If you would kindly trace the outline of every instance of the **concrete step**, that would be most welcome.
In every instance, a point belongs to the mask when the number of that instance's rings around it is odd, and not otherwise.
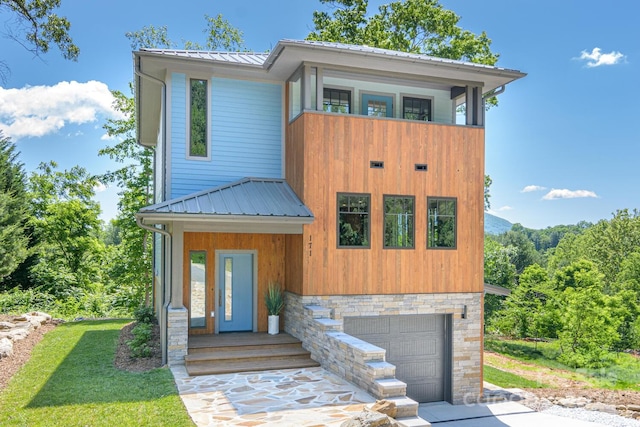
[[[405,427],[427,427],[431,426],[431,423],[418,416],[412,416],[414,417],[396,418],[396,420],[400,426]]]
[[[419,403],[412,399],[408,397],[393,397],[386,400],[392,401],[396,403],[397,413],[396,418],[401,418],[414,417],[418,415]]]
[[[376,393],[375,397],[379,399],[387,399],[393,397],[406,397],[406,383],[403,382],[394,378],[390,379],[378,379],[374,381],[374,385]]]

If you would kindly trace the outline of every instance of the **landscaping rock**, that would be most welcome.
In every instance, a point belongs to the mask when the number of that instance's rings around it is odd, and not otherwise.
[[[9,322],[0,322],[0,330],[5,330],[10,329],[16,326],[14,325],[16,324]]]
[[[578,397],[576,398],[572,397],[560,398],[556,403],[561,406],[568,408],[581,408],[587,405],[590,401],[583,397]]]
[[[396,418],[397,414],[397,407],[395,402],[387,400],[377,400],[370,409],[374,411],[378,412],[392,418]]]
[[[340,427],[398,427],[399,425],[396,421],[384,414],[375,411],[365,410],[358,415],[342,423]]]
[[[13,353],[13,345],[12,341],[7,338],[3,338],[1,339],[0,340],[0,359],[2,358],[11,356]]]
[[[633,404],[628,404],[626,408],[627,410],[636,412],[640,412],[640,403],[639,405]]]
[[[615,406],[614,405],[610,405],[598,402],[593,402],[595,403],[588,403],[583,407],[587,410],[603,412],[613,414],[617,414],[617,411]]]

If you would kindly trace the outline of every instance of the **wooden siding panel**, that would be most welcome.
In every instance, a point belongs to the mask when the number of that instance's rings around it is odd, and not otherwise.
[[[483,247],[484,129],[467,127],[307,112],[289,127],[287,142],[287,179],[315,216],[314,223],[304,227],[303,242],[312,239],[313,252],[304,254],[303,295],[481,292],[483,284]],[[371,249],[337,249],[336,200],[337,192],[371,193]],[[415,197],[415,249],[383,249],[383,195],[406,195]],[[457,246],[456,250],[426,249],[427,196],[457,197]],[[370,169],[371,160],[384,161],[384,169]],[[415,171],[415,163],[427,163],[428,172]],[[290,164],[301,157],[304,165],[303,178],[297,164]]]
[[[184,292],[185,304],[188,304],[189,268],[188,256],[190,251],[207,251],[207,279],[209,295],[209,307],[214,307],[214,292],[217,269],[215,262],[215,250],[257,250],[258,288],[258,330],[262,332],[267,331],[268,327],[267,319],[268,315],[264,301],[265,292],[270,281],[277,281],[286,288],[285,265],[285,235],[275,234],[251,234],[187,232],[184,235]],[[216,313],[219,307],[215,307]]]
[[[171,198],[180,197],[191,193],[226,184],[245,177],[282,178],[282,85],[270,83],[220,78],[213,78],[208,82],[211,86],[210,115],[211,120],[210,139],[211,160],[186,159],[186,105],[188,93],[188,75],[174,73],[172,77],[171,170]]]

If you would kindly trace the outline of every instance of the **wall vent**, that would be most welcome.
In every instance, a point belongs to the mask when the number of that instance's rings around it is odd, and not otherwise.
[[[384,162],[382,161],[371,161],[370,164],[370,168],[376,168],[380,169],[384,168]]]
[[[418,171],[427,171],[427,164],[415,164],[415,170]]]

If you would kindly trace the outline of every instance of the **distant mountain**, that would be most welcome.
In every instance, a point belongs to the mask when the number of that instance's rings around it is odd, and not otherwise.
[[[513,224],[506,220],[485,212],[484,215],[484,229],[485,233],[493,235],[498,235],[504,233],[512,229]]]

